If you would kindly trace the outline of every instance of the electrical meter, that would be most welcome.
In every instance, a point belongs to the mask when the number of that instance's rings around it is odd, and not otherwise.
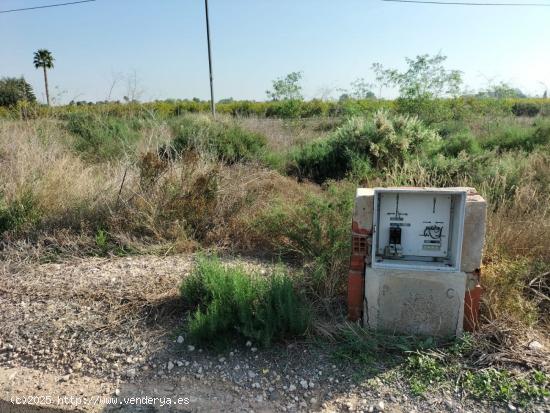
[[[466,192],[462,190],[429,188],[374,188],[374,207],[372,259],[372,268],[395,268],[442,271],[460,271],[460,257],[462,246]]]

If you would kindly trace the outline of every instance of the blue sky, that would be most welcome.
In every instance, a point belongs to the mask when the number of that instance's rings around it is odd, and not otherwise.
[[[304,94],[307,98],[320,97],[330,92],[334,96],[356,78],[374,79],[370,67],[374,61],[389,67],[404,67],[404,58],[426,53],[434,54],[440,51],[448,57],[447,68],[463,70],[465,82],[472,89],[483,87],[489,82],[506,81],[538,96],[545,89],[539,82],[550,84],[550,8],[480,7],[460,7],[348,0],[209,0],[216,99],[226,98],[263,100],[272,80],[291,71],[303,71]],[[32,66],[32,53],[41,47],[51,50],[57,60],[50,74],[51,93],[60,102],[74,100],[101,100],[106,98],[113,80],[117,79],[111,98],[120,99],[129,92],[128,80],[136,78],[141,100],[172,98],[209,98],[208,69],[203,0],[98,0],[94,3],[0,15],[0,76],[24,76],[34,87],[39,98],[44,96],[42,74]],[[62,0],[0,0],[0,10],[56,3]],[[386,89],[384,94],[390,98],[395,92]]]

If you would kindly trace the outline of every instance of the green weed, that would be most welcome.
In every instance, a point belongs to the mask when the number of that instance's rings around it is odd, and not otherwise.
[[[489,369],[478,371],[467,371],[464,375],[460,382],[462,388],[472,396],[477,399],[508,402],[513,401],[520,404],[525,405],[534,400],[549,396],[550,392],[548,388],[550,382],[548,374],[538,371],[534,371],[524,377],[519,376],[514,376],[507,371],[490,368]]]
[[[26,227],[32,227],[40,220],[40,214],[36,200],[31,192],[26,192],[18,199],[7,203],[0,192],[0,234],[1,234],[7,231],[16,231],[21,230]]]
[[[98,247],[101,253],[101,255],[106,255],[106,254],[109,249],[109,238],[107,232],[102,229],[99,229],[96,234],[95,239],[96,246]]]
[[[183,281],[180,289],[182,298],[185,304],[195,309],[189,317],[188,328],[191,339],[200,343],[222,344],[231,339],[239,336],[253,340],[268,347],[272,342],[286,338],[303,335],[307,330],[311,316],[307,305],[294,289],[293,283],[285,273],[279,272],[268,278],[247,272],[242,268],[226,268],[215,258],[200,257],[194,272]]]
[[[85,113],[74,113],[68,115],[67,128],[76,138],[74,148],[86,158],[93,161],[98,161],[111,160],[120,157],[131,148],[132,144],[136,142],[139,137],[139,124],[136,120],[130,121],[108,116],[101,116]]]

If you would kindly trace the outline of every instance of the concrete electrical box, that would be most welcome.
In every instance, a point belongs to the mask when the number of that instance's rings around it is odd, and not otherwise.
[[[473,188],[421,188],[400,187],[396,188],[359,188],[356,197],[352,226],[352,252],[348,282],[348,304],[349,318],[355,320],[362,318],[363,324],[368,328],[397,333],[443,336],[460,335],[466,321],[476,320],[477,309],[471,295],[473,291],[479,292],[479,278],[485,226],[486,203]]]
[[[398,188],[394,189],[376,188],[374,192],[374,214],[372,260],[372,268],[387,268],[435,271],[460,271],[460,263],[463,234],[466,191],[447,189],[416,189]]]

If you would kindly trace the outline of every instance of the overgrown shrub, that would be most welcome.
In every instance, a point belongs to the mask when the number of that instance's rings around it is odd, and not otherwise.
[[[512,113],[517,116],[524,116],[533,117],[539,114],[541,109],[541,105],[537,103],[529,101],[523,102],[525,101],[516,101],[512,106]]]
[[[476,154],[480,153],[481,149],[477,138],[470,133],[466,132],[462,132],[448,137],[443,141],[442,150],[443,154],[447,156],[451,156],[456,157],[459,153],[463,152],[469,154]]]
[[[288,258],[299,258],[304,265],[304,283],[310,296],[317,302],[329,309],[335,297],[343,291],[344,280],[342,276],[349,262],[350,246],[349,235],[355,185],[348,183],[329,185],[324,193],[316,195],[312,194],[301,203],[290,204],[283,199],[274,199],[269,206],[259,213],[250,224],[250,236],[255,238],[264,246]]]
[[[84,157],[90,160],[97,161],[109,160],[121,157],[139,138],[139,125],[136,120],[132,121],[127,121],[122,119],[109,116],[100,116],[87,113],[73,113],[68,115],[67,129],[76,137],[75,148],[78,152],[82,153]]]
[[[194,153],[186,153],[178,165],[162,158],[158,154],[149,152],[141,156],[138,164],[139,168],[140,188],[130,199],[126,204],[124,217],[122,225],[131,228],[132,232],[142,235],[152,236],[158,239],[168,239],[175,241],[183,238],[198,241],[203,241],[207,234],[215,225],[216,212],[218,208],[218,193],[220,177],[219,164],[206,162]]]
[[[435,148],[440,139],[436,132],[424,126],[417,118],[400,115],[391,115],[386,112],[378,112],[372,118],[354,117],[350,119],[328,138],[319,140],[305,146],[294,154],[289,172],[312,180],[321,183],[328,179],[341,179],[352,171],[356,167],[383,169],[397,163],[401,163],[407,158],[413,155],[429,153]]]
[[[266,140],[264,136],[243,129],[232,122],[214,121],[207,117],[193,118],[189,117],[185,117],[174,122],[172,126],[174,137],[171,146],[171,150],[176,153],[181,153],[192,150],[200,152],[210,153],[216,158],[227,163],[234,163],[240,161],[245,161],[257,158],[266,145]],[[163,148],[162,151],[167,152]]]
[[[310,321],[310,312],[308,306],[297,293],[289,276],[281,272],[275,273],[268,278],[248,272],[239,267],[225,267],[215,258],[200,257],[193,273],[184,279],[181,285],[181,295],[185,304],[196,309],[190,314],[188,328],[191,339],[203,343],[219,343],[239,336],[253,340],[268,347],[274,341],[305,334]]]

